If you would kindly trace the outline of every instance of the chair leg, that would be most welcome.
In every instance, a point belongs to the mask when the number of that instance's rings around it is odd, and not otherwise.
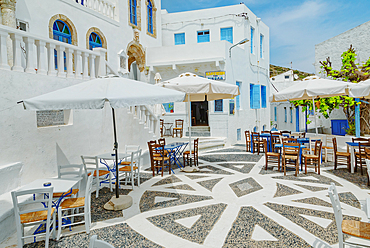
[[[99,191],[100,185],[99,178],[97,175],[96,180],[97,184],[96,189],[96,197],[97,199],[99,195]]]
[[[283,160],[283,164],[284,172],[284,176],[286,176],[286,162],[284,157]]]
[[[280,173],[280,154],[278,157],[278,170]]]
[[[320,158],[319,158],[317,163],[318,165],[318,175],[320,175]]]
[[[57,241],[59,241],[61,235],[62,225],[62,211],[61,207],[59,207],[58,212],[58,228]]]
[[[266,156],[265,154],[265,170],[267,170],[268,158],[267,154]]]
[[[304,158],[305,162],[305,174],[307,174],[307,158]],[[302,169],[301,168],[301,170],[302,170]]]
[[[113,173],[109,172],[109,181],[110,187],[110,191],[113,192],[112,187],[112,175],[111,174]]]
[[[134,190],[134,175],[133,171],[134,173],[133,168],[131,168],[131,172],[130,175],[131,173],[131,178],[132,190]]]
[[[84,216],[85,224],[86,234],[89,234],[90,232],[90,210],[87,210],[86,207],[86,205],[84,211]]]
[[[298,176],[299,172],[299,169],[298,158],[295,163],[296,163],[295,168],[296,166],[295,172],[295,176]]]

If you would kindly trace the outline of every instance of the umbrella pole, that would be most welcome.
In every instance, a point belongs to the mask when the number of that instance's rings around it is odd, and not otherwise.
[[[317,122],[317,117],[315,108],[315,104],[314,97],[312,99],[313,103],[313,107],[315,122],[315,127],[316,135],[318,135]]]
[[[188,112],[189,118],[189,145],[190,155],[189,153],[190,157],[190,167],[192,167],[192,155],[191,140],[191,117],[192,119],[191,114],[191,109],[190,98],[190,94],[188,94],[188,108],[189,114]]]
[[[115,188],[116,198],[119,198],[118,188],[119,184],[118,185],[119,180],[118,175],[119,174],[118,171],[119,171],[118,166],[118,145],[116,131],[115,114],[114,108],[112,108],[113,125],[114,137],[114,149],[115,153],[116,167],[116,181]]]

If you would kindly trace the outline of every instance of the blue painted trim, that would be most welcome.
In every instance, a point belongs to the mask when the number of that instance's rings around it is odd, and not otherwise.
[[[355,123],[356,137],[360,137],[360,105],[356,105],[355,108]],[[355,98],[355,101],[358,102],[359,102],[359,98]]]
[[[301,131],[299,129],[299,107],[296,107],[296,132],[297,132]]]

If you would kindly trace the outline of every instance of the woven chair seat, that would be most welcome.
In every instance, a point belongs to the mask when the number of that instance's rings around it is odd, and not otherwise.
[[[320,157],[318,155],[308,154],[303,154],[302,157],[309,159],[317,159]]]
[[[80,197],[78,198],[71,198],[64,200],[60,206],[63,209],[71,208],[82,207],[85,205],[85,197]]]
[[[337,152],[337,154],[336,152],[337,156],[348,156],[349,158],[350,154],[351,153],[343,152]]]
[[[286,159],[294,159],[292,160],[297,159],[298,159],[298,156],[296,155],[283,155],[283,158]]]
[[[186,151],[182,154],[190,154],[190,151]],[[191,153],[194,154],[194,150],[193,149]]]
[[[363,222],[359,221],[351,220],[343,220],[342,223],[342,232],[349,235],[357,237],[366,239],[370,239],[370,223]]]
[[[126,166],[119,168],[119,171],[127,172],[131,172],[131,166]],[[137,170],[139,168],[137,166],[133,166],[133,170]]]
[[[269,156],[280,156],[280,154],[279,153],[271,152],[266,152],[266,155]]]
[[[53,198],[58,198],[63,196],[68,195],[68,196],[77,194],[79,191],[79,189],[72,189],[72,190],[71,194],[68,190],[68,192],[65,192],[53,193]]]
[[[99,176],[103,176],[104,175],[109,174],[109,171],[105,170],[99,170]],[[95,169],[94,174],[93,176],[96,177],[96,173],[97,175],[96,171]],[[91,173],[92,172],[88,173],[88,176],[92,175],[91,174]]]
[[[48,210],[42,210],[44,211],[39,211],[22,214],[20,215],[20,219],[22,224],[39,221],[46,220],[47,218],[47,216]],[[51,217],[54,212],[55,210],[55,208],[51,208]]]
[[[153,160],[156,161],[160,161],[164,159],[165,160],[169,160],[169,157],[153,157]]]
[[[322,149],[335,149],[333,147],[325,146],[323,146]]]
[[[130,165],[131,163],[131,161],[123,161],[118,165]],[[135,162],[134,163],[135,165]]]

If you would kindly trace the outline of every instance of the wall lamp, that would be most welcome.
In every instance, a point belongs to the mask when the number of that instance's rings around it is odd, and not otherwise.
[[[229,48],[229,57],[231,57],[231,49],[235,47],[236,46],[241,45],[249,41],[246,37],[245,39],[244,39],[237,43],[233,45]]]

